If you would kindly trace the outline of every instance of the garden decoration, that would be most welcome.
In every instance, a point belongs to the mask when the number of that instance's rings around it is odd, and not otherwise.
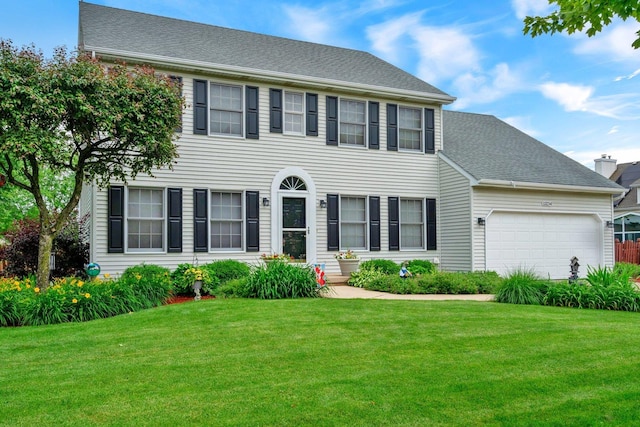
[[[574,256],[573,256],[570,261],[570,266],[571,274],[569,277],[569,283],[575,283],[578,279],[578,269],[580,265],[578,262],[578,258]]]
[[[359,263],[359,259],[357,255],[352,250],[348,250],[345,252],[340,252],[335,255],[335,257],[338,261],[341,271],[341,275],[346,276],[350,276],[354,272],[358,271]]]

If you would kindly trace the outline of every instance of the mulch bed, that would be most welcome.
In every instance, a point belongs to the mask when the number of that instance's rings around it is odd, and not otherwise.
[[[194,297],[190,296],[174,296],[172,297],[166,301],[166,304],[177,304],[191,302],[195,302]],[[207,295],[201,297],[201,300],[215,299],[215,296]]]

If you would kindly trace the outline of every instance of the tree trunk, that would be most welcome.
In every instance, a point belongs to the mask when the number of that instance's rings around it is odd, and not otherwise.
[[[50,257],[52,250],[54,236],[47,231],[45,227],[41,227],[39,238],[38,253],[37,282],[37,286],[43,291],[48,288],[49,284],[50,268]]]

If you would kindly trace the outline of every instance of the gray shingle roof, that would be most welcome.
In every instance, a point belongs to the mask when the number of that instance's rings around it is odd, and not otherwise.
[[[270,72],[285,73],[310,79],[317,78],[386,88],[420,92],[446,98],[450,96],[431,85],[367,52],[300,41],[146,14],[81,2],[79,21],[79,46],[88,50],[110,49],[137,54],[156,55],[163,57]]]
[[[606,178],[506,123],[491,115],[476,114],[450,111],[444,110],[443,115],[443,154],[457,164],[478,181],[483,179],[507,181],[616,189],[618,185]]]

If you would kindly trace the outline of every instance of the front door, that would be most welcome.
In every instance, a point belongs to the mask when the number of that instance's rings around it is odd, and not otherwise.
[[[307,258],[307,238],[306,209],[306,197],[282,197],[282,245],[283,253],[288,254],[296,260],[305,262]]]

